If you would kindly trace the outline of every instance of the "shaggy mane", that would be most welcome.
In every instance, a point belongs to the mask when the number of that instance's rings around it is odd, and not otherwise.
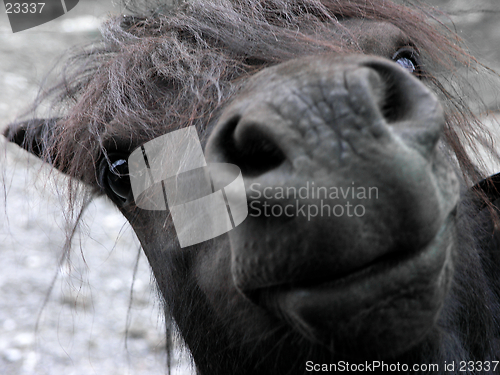
[[[385,1],[293,0],[238,1],[212,0],[180,4],[176,6],[160,3],[127,2],[127,7],[134,10],[135,14],[111,18],[102,27],[102,41],[72,56],[66,63],[62,80],[42,96],[34,106],[51,99],[54,117],[60,118],[51,129],[44,129],[42,146],[43,158],[67,173],[95,187],[97,183],[94,168],[98,160],[114,149],[131,150],[143,143],[176,128],[196,125],[203,138],[207,125],[216,115],[218,108],[229,100],[248,76],[267,66],[300,56],[322,53],[346,53],[361,52],[356,39],[343,28],[339,19],[360,18],[390,22],[406,33],[420,52],[425,66],[425,80],[446,99],[447,126],[445,132],[446,141],[457,158],[465,178],[471,185],[484,177],[465,151],[465,145],[471,147],[484,132],[479,122],[462,98],[461,89],[468,85],[464,80],[453,84],[446,77],[451,72],[455,83],[459,68],[480,69],[481,65],[459,47],[459,40],[433,18],[431,11],[418,4],[400,5]],[[142,7],[156,10],[147,12]]]

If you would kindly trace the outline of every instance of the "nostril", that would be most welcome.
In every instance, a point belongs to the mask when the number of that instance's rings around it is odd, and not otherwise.
[[[408,108],[406,100],[407,96],[405,92],[402,92],[401,88],[390,74],[384,71],[378,71],[385,85],[384,95],[381,104],[381,112],[387,123],[394,123],[402,120],[406,115],[408,111]]]
[[[239,117],[234,117],[226,126],[226,131],[224,135],[224,141],[220,144],[223,149],[226,162],[228,162],[239,166],[244,176],[255,177],[274,169],[283,163],[286,158],[284,154],[275,142],[256,124],[243,123]]]
[[[365,65],[376,72],[380,82],[378,92],[380,95],[380,99],[377,104],[383,117],[388,124],[392,124],[409,120],[412,121],[420,121],[428,115],[432,118],[434,113],[428,111],[435,107],[436,100],[422,82],[396,64],[391,62],[390,64],[381,64],[378,60]],[[376,88],[371,87],[371,92]]]
[[[285,156],[275,143],[259,131],[255,129],[249,129],[243,133],[240,137],[236,138],[234,142],[238,160],[236,164],[240,166],[244,174],[250,176],[257,176],[276,168],[284,162]]]
[[[392,125],[392,127],[407,144],[415,148],[426,158],[430,156],[435,148],[442,132],[445,121],[442,108],[437,97],[418,79],[393,62],[382,62],[378,60],[374,60],[365,65],[365,66],[376,72],[380,83],[373,85],[371,81],[368,92],[373,92],[379,87],[378,93],[382,99],[376,104],[386,123]]]
[[[352,109],[360,115],[365,117],[370,122],[377,118],[383,119],[386,123],[391,124],[406,120],[410,111],[411,104],[408,99],[411,94],[408,89],[410,85],[406,85],[403,81],[407,80],[409,75],[393,63],[389,65],[386,63],[382,64],[378,61],[357,67],[352,70],[348,69],[344,74],[344,83],[350,95]]]

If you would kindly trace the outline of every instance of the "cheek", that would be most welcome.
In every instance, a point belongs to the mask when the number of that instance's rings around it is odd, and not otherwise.
[[[282,323],[268,314],[263,314],[263,310],[249,300],[236,288],[231,271],[231,252],[229,240],[226,234],[206,243],[198,249],[192,265],[193,276],[197,285],[208,303],[211,313],[217,321],[224,322],[228,333],[232,336],[244,336],[248,338],[261,337],[263,332],[269,332]],[[252,324],[248,324],[251,320]]]
[[[215,239],[208,241],[201,246],[199,246],[192,265],[192,270],[195,282],[206,297],[216,314],[229,315],[233,304],[244,298],[238,291],[235,286],[231,272],[231,252],[227,236],[223,235]]]

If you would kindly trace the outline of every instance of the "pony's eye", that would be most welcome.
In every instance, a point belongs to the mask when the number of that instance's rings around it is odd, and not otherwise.
[[[420,75],[420,70],[419,57],[417,53],[414,48],[408,47],[404,47],[400,49],[393,55],[392,60],[394,61],[410,73],[416,75]]]
[[[127,200],[130,195],[131,188],[128,167],[128,163],[125,155],[119,154],[109,154],[107,158],[103,158],[100,167],[100,183],[107,193],[114,195],[117,199],[123,203]]]
[[[397,59],[396,61],[398,64],[407,70],[411,73],[414,73],[416,69],[414,62],[411,59],[404,57]]]

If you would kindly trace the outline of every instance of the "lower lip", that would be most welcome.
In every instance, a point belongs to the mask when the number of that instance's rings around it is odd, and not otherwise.
[[[451,271],[451,250],[454,244],[452,235],[454,220],[454,216],[447,218],[435,238],[424,248],[403,258],[391,258],[387,260],[380,259],[372,264],[342,278],[309,286],[297,286],[291,285],[275,287],[263,290],[259,294],[259,304],[279,315],[295,314],[302,315],[305,311],[340,319],[348,319],[358,311],[374,308],[386,299],[407,298],[405,292],[411,298],[410,293],[416,294],[421,293],[424,299],[432,288],[447,290],[447,278],[443,276],[444,270]]]

